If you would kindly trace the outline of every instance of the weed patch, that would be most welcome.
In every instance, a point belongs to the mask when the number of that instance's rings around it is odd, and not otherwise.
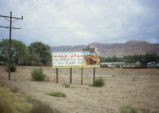
[[[63,92],[51,92],[49,93],[46,94],[50,96],[62,97],[66,97],[66,94]]]
[[[66,88],[70,87],[70,85],[66,83],[65,83],[62,85]]]
[[[12,88],[9,90],[12,92],[18,92],[18,88],[16,87]]]
[[[137,113],[137,111],[133,108],[127,105],[128,106],[122,106],[120,109],[120,113]]]

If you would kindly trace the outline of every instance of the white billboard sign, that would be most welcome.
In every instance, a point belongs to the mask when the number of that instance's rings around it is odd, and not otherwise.
[[[99,61],[96,60],[99,60],[99,56],[97,55],[86,55],[82,52],[53,52],[52,55],[52,64],[53,68],[66,68],[81,67],[99,67]],[[91,64],[92,63],[94,64]]]
[[[82,64],[83,59],[82,52],[54,52],[52,53],[52,57],[53,61],[52,59],[53,63],[52,61],[53,66],[81,66]]]

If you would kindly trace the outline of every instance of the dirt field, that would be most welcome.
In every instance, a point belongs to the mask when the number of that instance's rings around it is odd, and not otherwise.
[[[59,69],[59,84],[55,84],[55,70],[50,67],[42,67],[46,75],[48,80],[44,82],[36,82],[31,80],[31,75],[30,73],[34,67],[18,67],[17,72],[11,73],[11,81],[7,80],[8,75],[6,71],[5,72],[5,67],[1,66],[0,69],[0,81],[7,85],[9,87],[18,87],[19,91],[23,92],[27,95],[40,101],[49,104],[53,108],[57,109],[63,113],[118,113],[121,106],[125,105],[129,105],[133,107],[140,112],[145,110],[149,110],[152,112],[159,113],[159,69],[116,69],[100,68],[96,70],[96,77],[103,77],[105,81],[104,87],[100,88],[91,87],[92,81],[93,69],[84,69],[84,85],[80,85],[80,69],[73,69],[73,82],[70,88],[66,88],[61,84],[65,83],[69,83],[69,69]],[[66,98],[60,97],[52,97],[45,94],[52,91],[61,91],[65,92],[67,96]]]

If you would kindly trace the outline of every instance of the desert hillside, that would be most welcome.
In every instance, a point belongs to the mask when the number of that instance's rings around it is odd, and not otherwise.
[[[159,44],[157,43],[151,43],[144,41],[129,41],[125,43],[93,43],[88,45],[92,45],[95,46],[98,50],[101,56],[107,57],[114,56],[122,57],[123,56],[139,54],[154,53],[155,53],[159,54]],[[67,52],[82,51],[82,48],[87,45],[78,45],[76,46],[56,46],[52,47],[52,51],[55,52]]]

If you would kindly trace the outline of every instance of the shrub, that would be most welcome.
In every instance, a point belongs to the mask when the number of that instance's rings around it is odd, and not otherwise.
[[[45,78],[45,81],[50,81],[50,79],[47,75]]]
[[[31,72],[32,76],[32,79],[35,81],[44,81],[46,76],[47,75],[43,74],[43,70],[40,68],[38,69],[33,69],[32,74]]]
[[[12,88],[9,90],[12,92],[18,92],[18,88],[16,87]]]
[[[137,111],[133,108],[129,106],[122,106],[120,109],[120,113],[137,113]]]
[[[65,83],[62,85],[66,88],[70,87],[70,85],[66,83]]]
[[[114,68],[120,68],[120,65],[118,64],[114,66],[116,67]]]
[[[31,111],[31,113],[60,113],[58,111],[51,108],[50,107],[50,106],[45,104],[39,103],[38,103],[34,105]]]
[[[96,87],[102,87],[104,84],[104,79],[102,78],[98,78],[93,82],[93,86]]]
[[[62,97],[66,97],[66,94],[63,92],[51,92],[49,93],[46,94],[50,96]]]
[[[11,64],[10,67],[10,72],[15,72],[16,70],[16,65],[15,64]],[[9,70],[9,66],[7,69],[7,73]]]
[[[138,67],[142,66],[141,63],[142,62],[137,61],[135,64],[136,67]]]
[[[109,67],[109,69],[114,70],[115,68],[116,67],[113,66]]]

